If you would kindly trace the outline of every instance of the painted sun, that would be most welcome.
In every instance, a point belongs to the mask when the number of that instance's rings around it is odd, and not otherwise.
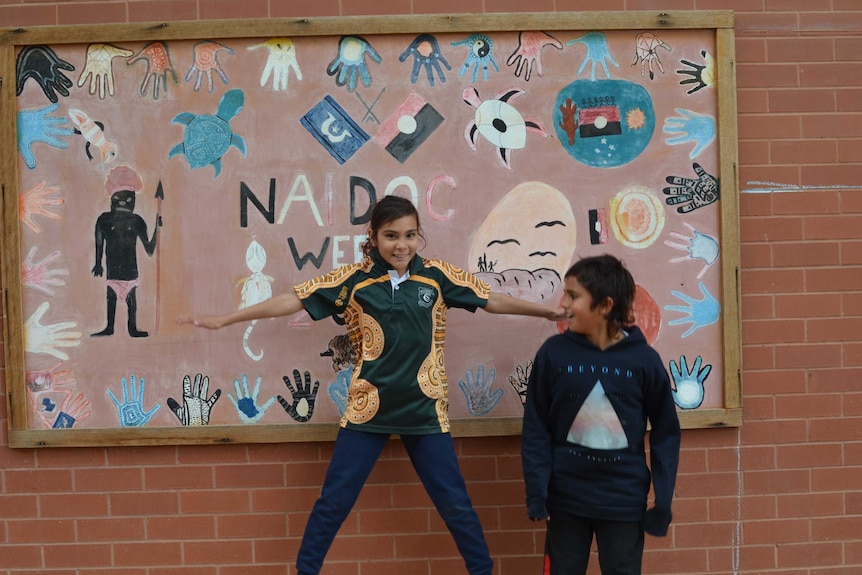
[[[634,108],[626,112],[626,121],[628,129],[638,130],[644,127],[646,123],[646,117],[643,111],[639,108]]]

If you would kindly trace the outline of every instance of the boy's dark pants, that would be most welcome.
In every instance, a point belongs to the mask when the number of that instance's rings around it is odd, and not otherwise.
[[[338,530],[354,505],[364,484],[388,440],[390,435],[354,431],[341,428],[339,432],[320,497],[316,502],[309,518],[297,558],[297,569],[300,575],[317,575]],[[401,438],[418,476],[453,537],[470,575],[491,575],[493,565],[478,517],[472,505],[456,458],[453,440],[448,432],[428,435],[402,435]]]
[[[641,575],[642,558],[644,546],[644,533],[640,522],[622,522],[592,519],[556,512],[547,523],[546,542],[546,553],[550,558],[550,575],[584,575],[587,570],[593,536],[595,534],[598,549],[599,561],[602,575]]]

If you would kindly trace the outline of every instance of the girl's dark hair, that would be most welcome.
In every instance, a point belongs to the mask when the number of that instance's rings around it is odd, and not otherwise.
[[[413,216],[416,221],[418,234],[425,243],[425,237],[422,230],[417,209],[410,200],[399,196],[389,195],[380,200],[375,206],[372,212],[368,227],[368,238],[362,245],[363,252],[367,257],[373,248],[373,240],[377,232],[388,223],[406,216]]]
[[[607,316],[610,333],[614,334],[623,327],[634,323],[634,316],[633,309],[636,286],[631,274],[619,259],[609,254],[604,255],[582,258],[571,267],[566,273],[564,278],[575,277],[580,285],[589,293],[592,299],[592,310],[607,298],[612,298],[613,306]]]

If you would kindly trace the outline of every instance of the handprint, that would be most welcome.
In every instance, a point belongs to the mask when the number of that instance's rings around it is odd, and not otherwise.
[[[18,55],[16,64],[17,80],[16,95],[21,96],[26,79],[32,78],[36,81],[47,98],[53,103],[58,103],[58,97],[55,91],[64,96],[69,96],[69,89],[74,83],[62,71],[75,71],[75,66],[59,58],[55,52],[49,47],[44,45],[25,46]]]
[[[203,78],[206,78],[208,82],[208,92],[212,93],[214,90],[213,71],[219,76],[224,84],[229,84],[228,78],[224,70],[218,60],[218,52],[224,52],[231,54],[235,54],[234,50],[217,42],[209,40],[205,40],[196,43],[193,49],[194,59],[193,63],[185,77],[185,81],[188,82],[194,77],[194,91],[199,91]]]
[[[666,140],[666,144],[673,145],[683,144],[694,141],[695,146],[689,155],[690,159],[694,159],[708,146],[716,139],[716,122],[713,116],[698,113],[688,110],[676,108],[676,113],[681,115],[677,117],[670,117],[665,120],[663,131],[668,134],[679,134]]]
[[[290,379],[286,376],[283,377],[283,381],[290,392],[293,400],[289,402],[282,396],[278,394],[277,399],[289,416],[300,423],[309,421],[312,417],[318,389],[319,385],[319,381],[315,381],[312,388],[310,372],[304,371],[304,379],[305,383],[302,382],[299,370],[294,369],[293,374],[295,386],[291,384]]]
[[[63,363],[57,362],[53,367],[41,370],[26,370],[25,375],[27,390],[33,409],[43,422],[46,427],[51,427],[59,412],[59,405],[63,404],[69,396],[73,394],[73,387],[78,383],[71,369],[58,369]]]
[[[664,187],[663,192],[670,197],[665,200],[667,205],[673,206],[683,204],[676,208],[678,213],[687,213],[701,207],[709,205],[719,200],[720,196],[720,184],[718,179],[708,173],[697,163],[693,163],[692,167],[699,179],[695,180],[678,176],[668,176],[665,181],[674,187]]]
[[[161,405],[157,404],[150,410],[145,412],[143,408],[143,401],[145,389],[145,380],[142,376],[140,380],[140,387],[137,387],[136,376],[131,373],[128,385],[126,378],[121,378],[122,392],[122,402],[119,401],[110,389],[107,390],[108,395],[116,407],[118,412],[118,416],[121,427],[141,427],[145,426],[159,409]]]
[[[515,77],[520,77],[523,71],[525,80],[529,82],[534,66],[539,77],[543,76],[543,67],[541,53],[544,47],[550,45],[559,50],[563,49],[561,42],[547,33],[539,31],[525,31],[519,33],[519,45],[507,60],[507,65],[515,67]]]
[[[166,95],[168,84],[168,73],[172,76],[174,83],[178,81],[171,62],[167,44],[162,41],[148,43],[142,50],[127,61],[128,66],[142,60],[147,64],[145,75],[140,87],[140,95],[144,96],[151,79],[153,82],[153,97],[156,101],[159,97],[160,87]]]
[[[674,402],[682,409],[693,409],[698,407],[702,404],[704,397],[704,382],[711,370],[712,366],[708,364],[701,369],[702,357],[698,355],[691,370],[688,369],[686,357],[682,355],[679,366],[672,359],[670,363],[670,369],[674,384],[672,391]]]
[[[699,282],[699,288],[703,299],[697,300],[675,290],[670,294],[688,304],[684,306],[669,305],[665,306],[665,310],[683,313],[684,317],[669,321],[668,325],[692,324],[680,337],[685,338],[692,334],[696,329],[716,323],[720,316],[721,309],[720,305],[707,289],[703,282]]]
[[[336,85],[341,86],[347,85],[349,91],[353,92],[356,86],[357,76],[361,77],[363,84],[368,88],[371,83],[371,76],[365,62],[366,55],[377,63],[381,63],[381,57],[371,45],[363,38],[359,36],[343,36],[339,43],[338,55],[329,64],[326,71],[329,76],[336,76]]]
[[[717,240],[713,237],[702,233],[686,222],[682,223],[692,232],[693,236],[688,236],[675,232],[670,232],[670,236],[687,243],[679,243],[668,240],[663,243],[669,247],[683,251],[687,251],[690,255],[673,258],[669,262],[674,263],[684,261],[691,259],[700,259],[705,262],[703,267],[696,276],[699,280],[706,272],[709,267],[718,259],[719,251],[719,245]]]
[[[577,105],[572,102],[571,98],[567,98],[564,104],[559,106],[559,110],[561,114],[561,120],[559,126],[566,134],[569,146],[574,146],[578,126],[577,109]]]
[[[82,393],[75,396],[68,396],[61,405],[59,412],[51,427],[57,429],[71,429],[76,423],[84,420],[91,415],[90,403]]]
[[[78,80],[77,87],[83,87],[89,77],[89,94],[94,95],[98,89],[99,99],[104,100],[106,92],[112,97],[114,96],[114,81],[112,69],[112,59],[119,57],[128,58],[135,53],[131,50],[121,48],[108,44],[90,44],[87,49],[85,67]]]
[[[416,84],[420,70],[424,67],[429,85],[433,87],[435,82],[434,75],[435,69],[442,83],[445,83],[446,79],[440,65],[442,63],[448,71],[452,68],[440,51],[439,44],[434,36],[427,34],[421,34],[416,36],[409,46],[399,55],[399,62],[403,62],[412,55],[414,59],[411,77],[411,83]]]
[[[50,115],[59,108],[59,104],[55,103],[40,109],[34,110],[21,110],[17,112],[17,133],[18,149],[25,161],[28,168],[34,169],[36,165],[36,160],[31,148],[34,143],[39,142],[45,143],[55,148],[62,149],[67,149],[70,144],[61,138],[73,135],[73,129],[56,127],[68,123],[68,118]]]
[[[493,56],[493,42],[491,38],[483,34],[473,34],[468,37],[459,41],[451,42],[451,46],[468,46],[469,50],[467,58],[461,68],[459,75],[463,76],[468,69],[472,68],[471,81],[476,82],[478,72],[481,67],[483,73],[483,79],[488,80],[488,67],[489,63],[493,66],[495,71],[499,71],[499,67]]]
[[[242,381],[236,378],[234,382],[236,397],[229,392],[228,395],[237,412],[240,419],[244,424],[253,424],[259,422],[263,417],[268,409],[275,401],[275,397],[270,397],[263,406],[258,406],[257,402],[260,389],[261,377],[257,377],[255,383],[254,389],[250,394],[247,374],[243,373],[241,376]]]
[[[294,41],[289,38],[272,38],[247,48],[249,50],[256,50],[265,47],[269,53],[260,81],[261,87],[265,86],[272,74],[273,80],[273,91],[277,92],[281,90],[287,89],[290,69],[293,70],[298,80],[302,80],[302,74],[297,61]]]
[[[189,375],[185,375],[183,381],[183,403],[182,407],[172,396],[167,399],[167,405],[175,414],[183,426],[203,426],[208,425],[212,408],[221,395],[221,390],[217,389],[211,397],[207,398],[209,383],[209,377],[198,373],[195,377],[193,386]]]
[[[528,384],[533,364],[532,360],[528,360],[525,366],[517,365],[515,375],[509,375],[508,379],[510,383],[517,393],[518,393],[522,406],[525,404]]]
[[[62,360],[68,360],[69,356],[63,351],[56,348],[67,347],[75,347],[80,345],[81,332],[65,331],[77,326],[76,322],[70,321],[47,325],[41,325],[41,320],[50,307],[49,302],[43,302],[30,317],[26,320],[24,328],[25,351],[33,353],[42,353],[51,355]]]
[[[655,62],[660,71],[664,74],[664,69],[657,51],[659,47],[671,51],[672,49],[669,45],[657,37],[654,33],[646,32],[637,34],[635,41],[636,50],[634,59],[631,66],[634,67],[640,59],[641,63],[641,77],[643,78],[645,74],[645,69],[648,64],[650,81],[654,79],[653,62]]]
[[[601,64],[606,77],[610,78],[607,62],[618,68],[619,64],[610,55],[605,34],[602,32],[589,32],[578,38],[569,40],[566,45],[583,44],[586,46],[586,54],[576,74],[577,77],[582,73],[588,62],[591,63],[591,69],[590,80],[596,81],[596,68],[597,64]]]
[[[40,291],[49,296],[55,294],[54,286],[62,286],[66,285],[65,281],[57,276],[66,276],[70,273],[68,269],[50,269],[49,265],[60,256],[60,252],[56,250],[37,263],[33,261],[39,246],[32,246],[22,264],[22,284]]]
[[[710,53],[705,50],[701,50],[701,55],[704,59],[704,63],[700,64],[683,59],[679,61],[688,67],[688,69],[676,70],[677,74],[690,77],[680,81],[679,84],[683,86],[690,84],[694,84],[686,93],[690,95],[706,87],[713,87],[715,84],[715,66],[714,59]]]
[[[352,366],[341,370],[337,373],[336,380],[329,385],[328,390],[328,394],[338,410],[339,416],[343,416],[346,409],[349,389],[352,373]]]
[[[501,388],[493,391],[493,387],[496,377],[496,372],[494,368],[490,369],[486,379],[485,369],[483,365],[478,365],[474,382],[472,370],[466,370],[465,380],[459,380],[459,386],[466,399],[468,411],[475,416],[481,416],[485,415],[494,409],[505,391]]]
[[[32,188],[19,196],[19,216],[22,222],[36,233],[40,233],[41,229],[37,223],[32,219],[35,214],[49,219],[58,220],[62,219],[61,215],[50,210],[50,207],[62,205],[65,203],[64,199],[53,195],[59,192],[59,188],[54,186],[48,186],[44,180]]]

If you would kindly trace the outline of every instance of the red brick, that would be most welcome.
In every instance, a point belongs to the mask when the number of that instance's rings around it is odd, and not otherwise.
[[[743,88],[794,88],[799,87],[799,67],[791,64],[750,64],[740,63],[736,68],[736,80],[738,85]],[[762,132],[761,136],[769,133]]]
[[[811,342],[805,345],[788,345],[776,347],[775,355],[776,365],[779,369],[798,368],[833,367],[840,358],[841,349],[839,345],[831,344],[820,344]]]
[[[817,341],[821,342],[832,341],[858,341],[862,332],[862,318],[847,318],[843,319],[831,318],[829,319],[810,319],[808,322],[808,337],[810,341]]]
[[[768,35],[773,34],[785,35],[789,32],[794,31],[798,29],[798,15],[791,13],[755,13],[743,13],[735,15],[735,27],[739,34],[746,36],[750,36],[760,34]]]
[[[91,468],[77,469],[74,474],[76,490],[81,492],[94,491],[102,492],[117,491],[138,491],[143,489],[143,471],[139,468]]]
[[[740,181],[745,182],[743,189],[746,193],[767,191],[763,195],[786,192],[788,186],[801,186],[801,166],[752,166],[740,165],[739,171],[740,175]]]
[[[236,19],[251,18],[265,18],[269,16],[269,9],[267,0],[245,0],[242,2],[237,2],[230,0],[198,0],[200,19],[205,20]]]
[[[746,395],[772,395],[802,393],[807,391],[806,383],[807,379],[804,370],[782,371],[773,370],[771,371],[748,371],[743,374]]]
[[[277,537],[282,538],[287,537],[287,517],[282,513],[265,514],[233,515],[217,516],[217,522],[216,529],[219,539],[244,539],[251,538],[256,539]]]
[[[831,561],[841,553],[841,543],[837,542],[829,543],[803,543],[792,545],[785,545],[777,547],[778,561],[778,566],[782,568],[793,567],[815,567],[824,565]]]
[[[28,519],[26,520],[12,520],[7,522],[7,538],[1,541],[14,544],[33,543],[43,543],[47,541],[54,543],[68,543],[76,541],[76,530],[75,521],[71,519]]]
[[[80,494],[72,492],[66,494],[59,494],[41,495],[40,500],[41,517],[91,517],[105,515],[108,509],[108,496],[104,494]]]
[[[214,517],[183,514],[168,516],[156,516],[147,518],[147,539],[153,541],[161,540],[174,541],[209,539],[215,538],[216,534]],[[223,538],[223,534],[218,534]]]
[[[857,316],[862,315],[862,293],[841,293],[842,301],[842,305],[845,315],[852,316]]]
[[[54,5],[28,5],[14,4],[0,6],[0,21],[3,27],[15,28],[20,27],[57,25],[57,7]]]
[[[21,545],[3,544],[3,564],[6,569],[30,570],[35,573],[40,572],[44,572],[44,564],[42,558],[42,546],[29,544],[25,545]]]
[[[773,245],[774,263],[775,267],[799,267],[832,266],[840,265],[840,244],[836,242],[801,242],[797,243],[777,243]]]
[[[841,243],[841,265],[862,265],[862,241],[846,241]]]
[[[799,14],[800,29],[816,31],[829,30],[836,34],[840,31],[846,30],[856,32],[862,28],[862,14],[857,12],[825,11]]]
[[[810,182],[816,182],[817,186],[831,187],[838,189],[858,186],[859,182],[860,166],[853,164],[838,164],[834,165],[806,165],[800,166],[800,170],[803,180]]]
[[[771,420],[775,417],[774,401],[774,397],[746,397],[743,407],[744,421]]]
[[[837,141],[825,139],[811,141],[810,139],[795,141],[778,141],[770,142],[770,161],[775,164],[821,164],[836,163],[838,152]]]
[[[764,8],[766,11],[789,12],[794,12],[811,11],[818,12],[823,10],[824,6],[821,0],[765,0]]]
[[[819,444],[777,446],[777,454],[779,467],[786,469],[804,469],[818,467],[833,467],[842,465],[843,451],[842,447],[839,443],[829,444]]]
[[[842,112],[855,112],[862,111],[862,89],[851,87],[843,87],[835,89],[837,111]]]
[[[775,318],[802,317],[808,318],[813,317],[821,318],[830,317],[837,317],[841,315],[842,302],[840,294],[809,294],[787,295],[781,294],[774,297]]]
[[[219,488],[226,488],[231,489],[245,486],[249,488],[258,487],[279,487],[285,485],[285,476],[283,465],[277,464],[268,465],[260,464],[250,465],[246,464],[241,466],[221,465],[215,468],[215,485]]]
[[[341,15],[346,16],[369,15],[389,15],[406,14],[410,13],[410,3],[402,0],[378,0],[372,3],[364,0],[341,0]]]
[[[835,59],[835,52],[832,38],[774,38],[766,40],[768,62],[802,62],[823,61],[830,62]]]
[[[762,216],[768,216],[772,215],[772,203],[774,194],[742,193],[739,199],[740,214],[742,218]]]
[[[133,493],[115,493],[109,495],[111,514],[118,516],[128,515],[137,516],[141,515],[145,516],[163,514],[179,514],[178,495],[163,492]]]
[[[737,89],[737,106],[738,114],[744,115],[768,113],[769,109],[769,92],[765,89]],[[744,157],[740,152],[740,158]]]
[[[838,150],[838,161],[841,163],[862,163],[862,141],[858,140],[837,140]]]
[[[858,388],[858,383],[862,377],[862,369],[854,367],[847,368],[835,368],[811,370],[808,376],[808,383],[809,391],[823,393],[856,391]]]
[[[740,220],[740,239],[744,242],[768,242],[798,240],[802,240],[807,230],[802,224],[808,222],[800,217],[751,217]]]
[[[85,542],[133,541],[145,539],[148,534],[144,518],[118,518],[94,517],[92,518],[80,518],[76,520],[78,540]],[[152,517],[147,521],[153,521]]]
[[[805,284],[809,292],[830,292],[853,291],[862,291],[862,272],[860,268],[852,267],[843,267],[834,269],[813,269],[805,271]],[[806,222],[806,233],[808,228],[808,222]]]
[[[787,494],[778,496],[778,515],[783,518],[799,518],[842,515],[844,511],[844,497],[837,493],[805,493],[801,494]]]
[[[768,95],[768,104],[770,113],[811,112],[823,113],[837,111],[835,91],[831,89],[818,88],[820,89],[791,89],[769,90]],[[803,147],[807,147],[816,142],[807,141]]]
[[[38,516],[38,496],[29,494],[23,495],[0,494],[0,515],[6,519],[21,518],[31,518]]]
[[[271,16],[275,18],[287,17],[291,18],[302,17],[326,17],[339,15],[339,4],[338,0],[281,0],[272,2],[270,6]]]
[[[789,343],[803,341],[805,336],[805,323],[801,320],[747,320],[742,322],[742,330],[743,340],[748,344]]]
[[[810,420],[810,436],[811,440],[820,442],[827,441],[858,441],[862,440],[862,418],[847,418],[819,419],[814,419]]]
[[[776,317],[774,301],[774,297],[770,295],[742,295],[741,302],[742,316],[746,319],[772,319]]]
[[[675,544],[683,548],[702,547],[710,547],[710,542],[721,541],[731,541],[736,526],[735,522],[707,522],[707,523],[688,525],[683,529],[679,529],[675,535]]]
[[[113,545],[114,562],[119,566],[160,565],[170,566],[179,564],[183,561],[184,549],[188,544],[182,544],[178,542],[128,542]],[[186,555],[186,560],[190,559]]]
[[[127,21],[126,7],[125,3],[113,2],[101,2],[97,3],[75,3],[71,5],[59,3],[57,7],[57,24],[63,25],[122,23]]]
[[[183,560],[195,564],[228,564],[234,563],[245,564],[253,562],[252,540],[219,540],[217,541],[198,541],[184,542],[182,546]]]
[[[741,573],[764,573],[776,568],[774,545],[764,545],[760,546],[750,545],[745,545],[745,553],[740,553],[738,557],[738,564],[734,564],[721,568],[721,572],[730,573],[737,569]],[[721,561],[727,561],[728,552],[722,554],[716,553]],[[731,553],[731,558],[735,557]],[[714,564],[711,560],[710,565]]]
[[[776,520],[753,521],[744,523],[742,539],[745,546],[751,545],[766,544],[777,546],[783,546],[793,542],[807,541],[809,536],[809,521],[805,519],[774,519]]]
[[[128,2],[129,22],[170,22],[188,20],[197,20],[199,15],[196,0],[150,0],[143,1]]]
[[[79,569],[84,567],[101,568],[110,568],[114,566],[112,559],[112,546],[108,544],[92,544],[75,543],[67,545],[57,545],[43,546],[44,560],[44,568],[49,569],[74,568]]]
[[[862,366],[862,343],[847,343],[842,346],[843,350],[843,366]]]
[[[748,141],[742,141],[738,142],[738,152],[740,161],[750,165],[761,164],[769,164],[770,155],[770,149],[769,142],[763,140],[757,141],[750,140]]]
[[[804,273],[802,270],[743,270],[741,277],[742,293],[790,293],[801,292],[805,290]]]
[[[754,139],[766,139],[770,140],[787,139],[798,139],[803,136],[803,127],[805,118],[798,115],[777,114],[772,113],[768,114],[748,114],[738,124],[738,135],[741,140]]]
[[[770,369],[775,367],[774,346],[744,346],[742,355],[743,361],[743,371],[765,369]]]
[[[805,422],[800,420],[766,421],[747,420],[742,431],[743,444],[749,446],[767,444],[793,444],[803,442],[809,438]]]
[[[45,469],[31,470],[19,470],[7,469],[5,473],[5,492],[10,493],[47,493],[72,491],[72,472],[68,470]]]

